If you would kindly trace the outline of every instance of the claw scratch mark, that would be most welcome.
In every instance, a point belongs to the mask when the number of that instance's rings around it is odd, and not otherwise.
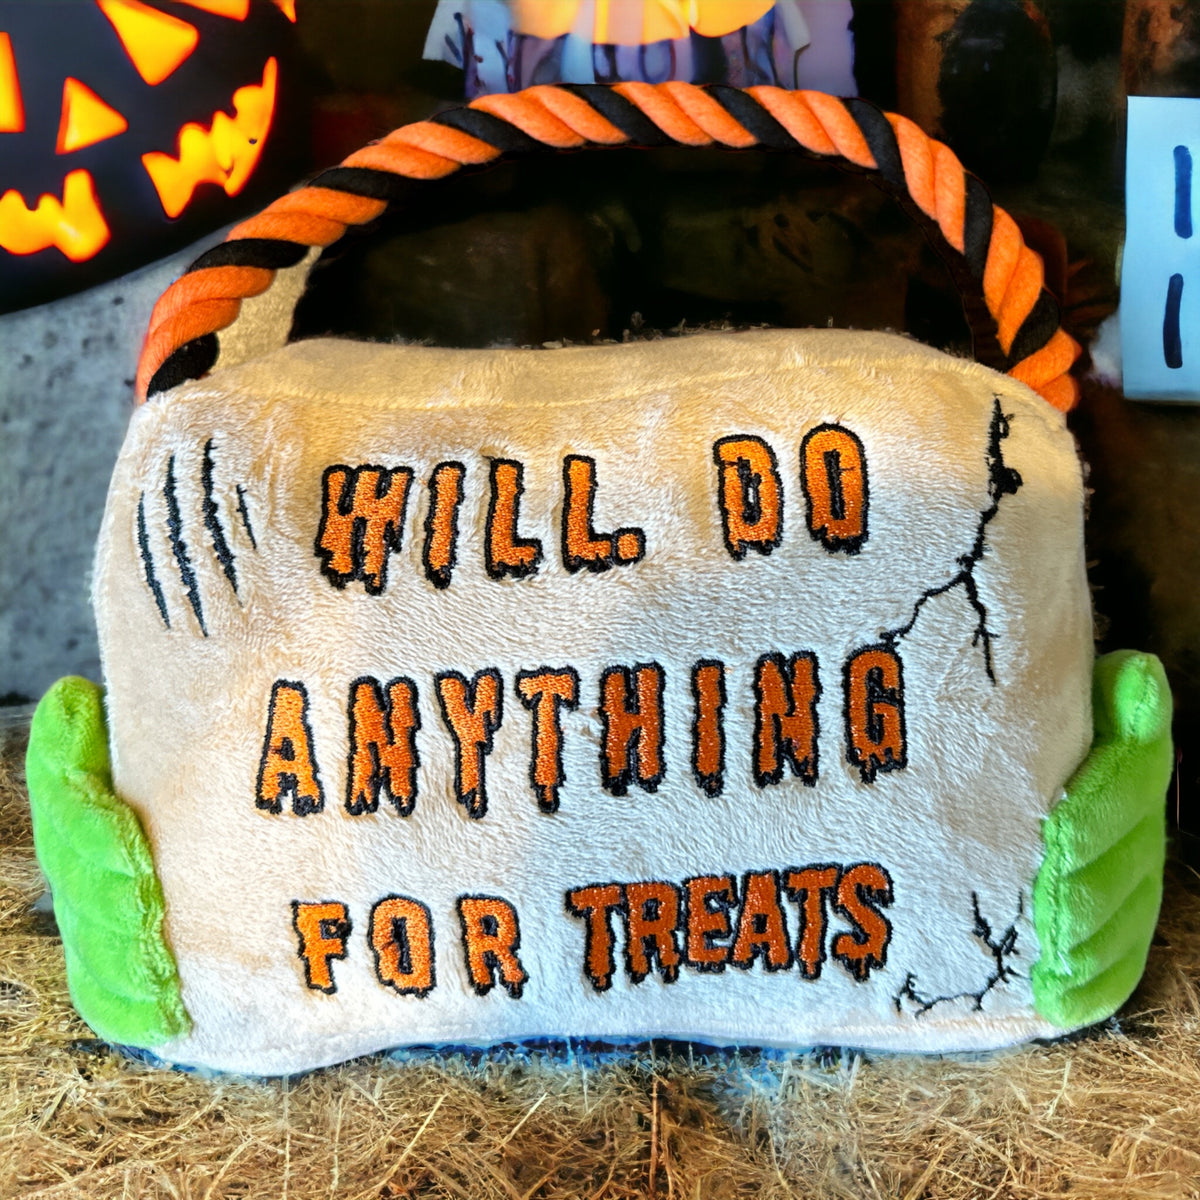
[[[201,476],[203,496],[202,508],[205,525],[211,537],[214,553],[236,596],[239,592],[234,555],[227,541],[219,516],[219,508],[214,497],[214,464],[213,453],[214,439],[210,438],[205,445]]]
[[[913,629],[923,607],[927,601],[961,586],[978,618],[971,645],[982,645],[986,673],[992,684],[996,684],[992,647],[995,636],[987,626],[987,608],[979,597],[974,571],[986,552],[986,528],[998,512],[1001,500],[1006,495],[1014,495],[1023,484],[1020,474],[1004,462],[1001,442],[1009,436],[1011,415],[1002,413],[999,397],[994,397],[993,413],[990,425],[987,452],[989,506],[981,511],[974,543],[971,550],[957,559],[959,570],[949,581],[925,592],[918,598],[908,621],[902,626],[881,632],[880,641],[892,648]]]
[[[143,564],[145,580],[152,594],[165,627],[170,628],[169,616],[164,596],[156,575],[152,553],[150,548],[145,516],[145,493],[140,493],[137,511],[137,540]]]
[[[182,524],[175,482],[175,455],[169,458],[164,493],[167,506],[167,527],[171,545],[188,599],[204,636],[208,636],[203,614],[197,581],[182,533]]]
[[[892,997],[897,1013],[903,1012],[902,1001],[909,1000],[916,1005],[915,1018],[920,1018],[940,1003],[966,999],[973,1001],[973,1012],[982,1011],[984,999],[997,987],[1021,976],[1006,960],[1017,955],[1016,945],[1018,937],[1017,924],[1024,912],[1024,895],[1019,892],[1016,916],[1007,928],[997,938],[991,925],[980,913],[978,893],[972,892],[971,896],[974,921],[972,933],[990,951],[995,967],[981,989],[931,997],[917,991],[917,976],[911,972],[907,973],[903,987]]]
[[[238,501],[238,511],[247,534],[253,547],[257,552],[257,541],[251,523],[246,503],[246,494],[242,484],[236,484],[236,490]]]

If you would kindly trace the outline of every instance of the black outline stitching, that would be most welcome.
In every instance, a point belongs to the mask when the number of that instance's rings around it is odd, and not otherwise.
[[[614,666],[603,669],[600,679],[598,712],[603,726],[600,748],[601,779],[603,787],[615,796],[625,796],[631,784],[635,784],[645,792],[653,794],[666,775],[666,715],[664,703],[665,671],[662,665],[652,661],[635,664],[631,667]],[[641,722],[635,725],[626,743],[624,768],[615,775],[610,775],[607,747],[612,718],[605,704],[608,678],[620,674],[623,687],[622,707],[625,715],[644,723],[646,715],[641,713],[640,705],[630,710],[630,699],[637,700],[636,674],[648,670],[657,672],[656,702],[659,716],[658,758],[660,770],[655,776],[643,776],[642,738],[646,730]]]
[[[665,984],[673,984],[678,980],[681,966],[686,962],[686,948],[680,949],[679,937],[684,909],[680,886],[669,881],[654,879],[628,882],[622,888],[624,902],[621,911],[625,921],[625,941],[624,956],[626,973],[632,984],[639,984],[656,972]],[[658,936],[653,933],[642,933],[635,939],[633,928],[634,916],[634,904],[629,895],[630,888],[652,888],[666,888],[673,898],[675,907],[675,921],[666,929],[676,960],[672,966],[664,962]],[[661,897],[647,896],[640,902],[641,914],[636,919],[640,923],[661,921]],[[643,972],[634,969],[634,957],[635,944],[648,969]],[[645,917],[646,905],[653,902],[658,905],[658,915],[653,918]]]
[[[869,478],[865,448],[857,434],[840,424],[825,423],[808,431],[801,443],[799,454],[799,469],[801,488],[805,499],[806,525],[811,537],[830,553],[858,554],[869,537]],[[861,465],[862,489],[862,531],[859,535],[843,538],[832,535],[826,524],[814,528],[814,502],[810,493],[807,467],[809,442],[819,433],[835,431],[848,437],[856,447]],[[841,455],[832,450],[823,454],[823,466],[830,484],[830,516],[838,521],[844,518],[845,499],[841,479],[846,472],[841,468]],[[830,460],[836,453],[838,459],[836,475]],[[841,500],[842,515],[837,512]]]
[[[521,999],[525,983],[529,981],[529,974],[517,953],[521,945],[521,932],[518,912],[511,902],[501,897],[478,894],[457,896],[455,903],[461,927],[468,981],[477,996],[486,996],[499,983],[513,1000]],[[490,982],[486,984],[476,983],[471,968],[471,952],[467,918],[463,910],[464,901],[485,901],[504,905],[512,915],[514,927],[514,937],[508,948],[523,978],[510,983],[504,979],[504,972],[499,956],[493,951],[482,951],[482,960],[489,973]]]
[[[324,790],[314,749],[313,733],[309,722],[307,689],[300,681],[276,680],[272,686],[266,730],[257,779],[255,798],[256,808],[276,814],[282,813],[284,798],[290,796],[293,814],[301,817],[322,811],[324,804]],[[301,698],[301,723],[307,739],[313,778],[318,793],[316,798],[302,797],[298,794],[299,781],[294,773],[276,771],[277,793],[274,801],[264,799],[264,787],[267,762],[271,750],[274,716],[279,691],[284,688],[299,691]],[[287,737],[281,741],[291,742]]]
[[[425,536],[422,561],[426,578],[440,591],[449,587],[457,560],[458,542],[458,519],[465,493],[466,466],[458,460],[448,460],[436,464],[431,473],[428,487],[430,499],[424,527]],[[434,522],[442,503],[442,477],[451,474],[455,480],[454,494],[450,501],[448,561],[443,567],[433,567],[430,559],[435,535]]]
[[[778,461],[773,448],[762,438],[755,435],[743,434],[722,437],[713,444],[713,459],[718,469],[717,498],[725,547],[735,560],[742,561],[751,547],[766,557],[782,543],[785,510],[783,482],[779,474]],[[749,471],[748,460],[738,455],[735,464],[726,463],[719,454],[723,446],[743,442],[756,443],[766,451],[775,480],[778,494],[778,517],[775,537],[771,539],[751,539],[734,541],[731,535],[729,511],[726,504],[726,474],[732,466],[736,469],[743,501],[742,522],[751,526],[761,519],[760,488],[763,477]]]
[[[616,939],[609,914],[623,911],[626,903],[624,885],[612,882],[587,884],[564,892],[564,906],[568,915],[585,920],[585,948],[582,973],[596,992],[605,992],[611,988],[616,969],[615,948]],[[607,971],[599,983],[589,970],[594,942],[594,934],[597,924],[603,928],[607,945]],[[611,906],[577,905],[575,899],[585,892],[603,888],[616,888],[617,899]]]
[[[760,788],[781,783],[787,768],[807,787],[814,787],[819,779],[820,737],[819,702],[823,692],[817,655],[812,651],[801,651],[785,659],[782,652],[774,651],[760,656],[756,663],[753,687],[755,699],[755,720],[752,771],[756,785]],[[776,766],[770,772],[760,773],[758,765],[758,749],[765,733],[762,673],[768,663],[780,671],[787,707],[784,717],[796,718],[796,700],[793,684],[796,663],[805,659],[812,663],[814,688],[812,702],[812,718],[813,730],[811,758],[797,759],[790,739],[784,738],[780,716],[771,713],[771,734],[775,749]]]
[[[316,990],[328,995],[336,994],[338,989],[331,962],[345,960],[348,955],[348,941],[353,928],[347,905],[340,901],[331,900],[317,901],[303,901],[293,900],[291,904],[292,912],[292,926],[297,936],[299,949],[297,954],[303,965],[306,986],[311,990]],[[305,939],[298,923],[300,909],[325,905],[338,905],[344,914],[341,918],[322,919],[318,924],[318,931],[322,940],[342,942],[342,952],[324,955],[331,982],[329,988],[312,983],[310,956],[305,953]],[[337,931],[327,932],[326,926],[336,923]]]
[[[739,908],[740,902],[737,878],[731,872],[722,875],[702,874],[685,878],[681,885],[681,919],[684,936],[684,962],[692,969],[704,974],[721,974],[732,957],[733,940],[722,946],[713,945],[713,938],[734,938],[734,910]],[[723,928],[715,925],[700,932],[703,950],[722,954],[720,961],[692,958],[691,926],[693,907],[693,885],[702,881],[720,883],[719,887],[706,888],[699,896],[703,912],[712,917],[719,916],[723,917]],[[717,900],[717,908],[711,907],[710,900],[723,895],[725,899]]]
[[[726,672],[724,663],[719,660],[706,658],[696,661],[691,672],[691,684],[694,706],[694,719],[692,725],[692,774],[699,788],[709,797],[719,796],[723,792],[726,763],[726,741],[724,727],[724,713],[727,703],[727,694],[725,680]],[[718,745],[718,765],[715,774],[703,774],[699,768],[701,729],[701,695],[697,679],[702,669],[718,668],[717,683],[718,695],[716,708],[713,714]]]
[[[770,973],[789,970],[793,966],[794,956],[789,928],[783,903],[783,890],[778,869],[770,869],[763,871],[745,871],[740,882],[740,904],[731,942],[728,963],[739,970],[748,970],[761,959],[764,970]],[[780,921],[786,953],[785,961],[776,965],[771,962],[769,936],[765,928],[761,931],[752,926],[748,932],[750,936],[750,957],[742,963],[736,959],[737,944],[741,941],[743,925],[747,917],[747,903],[750,892],[750,882],[751,878],[768,878],[774,885],[775,905]],[[769,918],[768,913],[758,912],[750,915],[752,921],[761,916]]]
[[[903,661],[896,647],[883,642],[856,649],[847,659],[843,669],[843,712],[846,738],[847,762],[859,771],[863,784],[873,784],[878,773],[907,768],[907,732]],[[900,727],[900,755],[895,758],[890,747],[886,747],[883,759],[872,753],[864,760],[859,759],[855,739],[850,704],[852,667],[861,655],[880,650],[893,656],[897,667],[898,683],[895,689],[884,688],[879,678],[880,668],[869,668],[866,679],[867,735],[877,747],[882,733],[875,735],[881,721],[873,706],[879,702],[891,706],[897,711]]]
[[[451,670],[435,675],[435,689],[444,723],[450,734],[455,747],[455,799],[466,808],[468,816],[474,819],[481,819],[486,815],[488,804],[485,774],[485,759],[492,751],[495,731],[500,727],[503,717],[503,678],[498,668],[482,668],[468,681],[461,673]],[[485,741],[472,744],[477,756],[477,771],[479,786],[468,794],[462,791],[462,767],[465,750],[450,718],[442,688],[444,682],[453,680],[465,687],[463,702],[472,718],[476,716],[478,683],[485,677],[494,678],[497,685],[494,717],[485,714],[483,718]]]
[[[524,465],[516,460],[494,457],[490,462],[489,480],[490,496],[484,530],[485,570],[491,579],[500,580],[505,578],[522,579],[536,574],[544,556],[543,545],[540,539],[522,538],[519,533],[520,504],[524,491]],[[493,529],[498,501],[497,474],[500,467],[512,467],[516,474],[511,533],[511,547],[516,550],[533,549],[533,558],[527,563],[495,560],[492,555],[493,543]]]
[[[415,733],[421,729],[418,687],[410,677],[397,676],[383,685],[374,677],[363,674],[350,683],[348,705],[348,745],[345,810],[355,816],[377,811],[381,795],[386,791],[387,800],[401,817],[412,815],[418,797],[420,756]],[[382,765],[375,742],[369,743],[372,767],[368,782],[371,795],[364,800],[354,796],[354,762],[357,756],[356,692],[363,685],[371,687],[375,704],[383,716],[385,731],[391,746],[395,746],[397,733],[394,723],[393,689],[402,685],[409,690],[413,723],[403,734],[408,738],[412,764],[408,772],[407,789],[409,798],[404,800],[397,797],[392,778],[393,767]]]
[[[361,581],[369,595],[380,595],[386,588],[390,555],[402,549],[403,531],[412,489],[413,471],[405,465],[390,469],[374,464],[364,464],[354,467],[343,464],[334,464],[327,467],[322,474],[321,516],[313,549],[320,562],[320,571],[336,589],[342,590],[352,581]],[[330,479],[334,472],[346,472],[341,489],[334,503],[337,514],[342,517],[354,516],[354,502],[360,473],[379,472],[375,487],[375,500],[382,500],[389,495],[398,478],[403,485],[403,496],[395,520],[386,520],[380,535],[382,557],[378,577],[366,574],[366,556],[363,544],[368,518],[356,515],[352,527],[349,552],[352,570],[346,574],[334,571],[331,566],[336,551],[326,549],[323,544],[329,517]]]
[[[564,495],[561,523],[561,547],[564,566],[572,574],[584,569],[596,574],[605,572],[616,566],[628,566],[640,561],[645,557],[646,542],[643,529],[636,527],[621,527],[609,534],[597,533],[594,528],[594,500],[598,485],[596,460],[590,456],[568,455],[563,458],[563,479]],[[589,484],[586,497],[587,535],[589,542],[608,542],[607,552],[591,558],[585,558],[571,553],[569,547],[569,514],[576,505],[573,485],[570,476],[570,466],[576,462],[581,462],[589,466]],[[619,554],[619,544],[625,537],[634,537],[638,551],[631,557]]]
[[[563,734],[561,726],[561,712],[564,707],[569,711],[578,709],[580,690],[580,677],[575,667],[556,668],[542,666],[536,669],[518,671],[514,681],[514,689],[522,706],[532,713],[531,751],[529,773],[530,785],[534,792],[540,812],[552,814],[558,811],[560,801],[559,790],[566,782],[563,754]],[[555,766],[556,782],[548,787],[537,783],[536,774],[544,697],[548,699],[551,710],[550,716],[555,732]],[[569,677],[574,689],[572,697],[565,697],[540,689],[526,698],[520,685],[548,675],[557,678]]]
[[[390,894],[379,899],[371,908],[368,927],[368,939],[374,961],[375,977],[379,983],[400,995],[424,998],[437,986],[435,938],[434,921],[429,907],[415,898],[394,894]],[[427,923],[430,966],[430,984],[426,987],[402,987],[392,980],[384,978],[381,968],[381,956],[375,943],[375,927],[377,912],[383,904],[396,900],[413,905],[422,911]],[[396,927],[402,922],[404,926],[403,945],[397,957],[401,975],[411,975],[411,940],[409,930],[409,919],[392,917],[391,922],[391,942],[398,942]],[[408,966],[406,971],[406,957]]]
[[[794,961],[805,981],[816,981],[821,977],[823,964],[828,960],[829,924],[830,912],[836,901],[842,865],[834,863],[812,863],[804,866],[787,868],[781,873],[785,893],[798,908],[798,928],[794,946]],[[818,956],[810,972],[808,961],[802,957],[803,941],[808,928],[807,898],[814,890],[800,884],[800,877],[808,871],[833,871],[833,879],[831,884],[817,889],[820,914],[820,935],[818,941]]]
[[[860,862],[844,867],[839,876],[833,907],[835,912],[855,925],[855,930],[838,932],[833,938],[831,944],[831,956],[843,966],[856,982],[867,983],[872,969],[881,969],[886,966],[888,950],[894,928],[879,908],[890,906],[894,899],[894,886],[890,873],[880,864],[873,862]],[[854,957],[838,952],[838,944],[846,945],[841,939],[846,938],[860,948],[868,945],[869,937],[865,940],[857,935],[866,932],[860,923],[842,902],[842,890],[849,873],[863,867],[870,867],[879,871],[885,880],[885,887],[881,889],[857,882],[853,883],[855,902],[872,913],[883,923],[885,932],[879,955],[873,953],[859,957]]]

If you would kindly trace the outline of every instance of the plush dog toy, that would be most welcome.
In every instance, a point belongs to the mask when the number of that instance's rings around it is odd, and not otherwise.
[[[256,1073],[292,1072],[387,1047],[564,1036],[944,1050],[994,1047],[1074,1029],[1112,1014],[1139,980],[1160,901],[1171,701],[1158,661],[1132,652],[1095,660],[1084,563],[1081,467],[1063,415],[1076,396],[1068,371],[1077,351],[1013,222],[945,149],[903,118],[817,93],[632,84],[541,88],[480,101],[395,132],[237,228],[166,292],[155,311],[137,380],[140,401],[110,487],[93,584],[107,691],[75,678],[55,685],[35,715],[28,769],[38,855],[52,887],[75,1005],[99,1035],[181,1062]],[[286,344],[286,320],[234,320],[272,282],[353,225],[377,219],[404,188],[519,151],[670,143],[806,151],[873,174],[914,209],[987,319],[1004,370],[960,360],[892,334],[772,330],[556,350],[453,350],[322,339]]]

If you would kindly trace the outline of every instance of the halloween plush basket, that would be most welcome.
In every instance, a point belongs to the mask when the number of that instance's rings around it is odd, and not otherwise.
[[[166,292],[155,309],[136,384],[140,401],[110,487],[93,583],[107,688],[65,679],[36,714],[28,764],[38,854],[52,887],[75,1005],[100,1035],[184,1063],[261,1073],[290,1072],[390,1046],[574,1036],[934,1050],[984,1048],[1058,1034],[1111,1015],[1138,982],[1160,902],[1170,699],[1157,660],[1130,652],[1095,661],[1084,559],[1082,471],[1063,415],[1076,396],[1068,370],[1077,353],[1013,221],[947,150],[903,118],[813,92],[628,84],[617,87],[541,87],[477,102],[396,131],[238,227]],[[901,197],[945,253],[1002,371],[884,333],[770,330],[558,350],[455,350],[322,339],[287,344],[285,320],[235,324],[242,302],[424,181],[532,150],[673,143],[790,151],[846,162]]]

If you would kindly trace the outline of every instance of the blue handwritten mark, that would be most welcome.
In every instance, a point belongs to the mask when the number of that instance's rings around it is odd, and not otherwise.
[[[1176,235],[1181,238],[1190,238],[1193,232],[1191,211],[1192,157],[1188,147],[1177,144],[1174,149],[1175,179],[1175,200],[1174,223]]]
[[[1195,97],[1129,97],[1126,150],[1126,241],[1123,260],[1120,319],[1123,390],[1130,399],[1200,402],[1200,93]]]
[[[1169,368],[1178,369],[1182,367],[1182,352],[1180,328],[1180,310],[1183,287],[1183,274],[1175,273],[1170,277],[1163,323],[1163,350],[1165,363]]]

